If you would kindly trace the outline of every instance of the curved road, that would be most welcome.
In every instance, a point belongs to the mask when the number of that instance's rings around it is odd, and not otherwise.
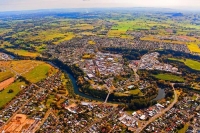
[[[173,87],[174,95],[174,100],[168,107],[157,114],[151,118],[150,117],[149,121],[146,122],[146,123],[136,130],[136,133],[140,133],[147,125],[154,121],[159,117],[166,113],[167,111],[171,109],[178,100],[178,97],[176,92],[174,86],[175,83],[171,83],[172,89]]]

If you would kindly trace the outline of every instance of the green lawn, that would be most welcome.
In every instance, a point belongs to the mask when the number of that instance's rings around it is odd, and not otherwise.
[[[20,82],[18,79],[17,81],[10,85],[1,92],[0,93],[0,107],[4,106],[4,105],[12,100],[21,90],[21,85],[26,85],[25,82]],[[11,88],[14,92],[12,93],[7,93]]]
[[[32,83],[35,83],[40,81],[46,78],[47,76],[47,74],[51,67],[49,64],[40,64],[40,65],[36,67],[24,75],[22,76],[24,77],[29,81]]]
[[[141,89],[136,89],[128,91],[131,93],[129,94],[141,96],[144,94],[139,90]]]
[[[184,82],[184,79],[181,77],[175,75],[169,74],[159,74],[157,75],[153,75],[155,78],[163,80],[171,81],[175,81]]]
[[[8,71],[2,72],[0,72],[0,82],[1,82],[14,76],[14,74],[7,70]]]
[[[167,58],[170,60],[172,60],[182,62],[187,66],[191,68],[192,69],[200,71],[200,62],[194,60],[188,59],[185,60],[181,59],[171,58]]]

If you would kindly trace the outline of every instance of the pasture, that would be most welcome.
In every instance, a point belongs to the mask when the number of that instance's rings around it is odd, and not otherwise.
[[[28,52],[30,51],[19,49],[21,50],[15,49],[6,49],[6,50],[15,54],[18,55],[22,56],[35,57],[39,56],[41,54],[34,52]]]
[[[169,58],[167,59],[172,60],[182,62],[187,66],[194,70],[196,70],[200,71],[200,62],[194,60],[188,59],[183,60],[183,59]]]
[[[17,61],[0,61],[1,68],[2,67],[3,67],[10,71],[14,74],[24,74],[31,70],[35,67],[42,63],[43,62],[38,61],[26,60],[21,60]]]
[[[30,81],[31,83],[35,83],[40,81],[44,79],[48,76],[52,75],[53,74],[58,70],[56,69],[50,65],[45,63],[40,63],[40,64],[28,72],[23,75],[22,76],[26,78],[26,80]]]
[[[190,43],[187,45],[190,51],[196,53],[200,53],[200,49],[198,45],[195,43]]]
[[[0,82],[1,82],[10,78],[14,76],[14,74],[10,71],[6,69],[5,71],[0,72]],[[1,64],[1,63],[0,62],[0,64]]]
[[[175,75],[169,74],[159,74],[155,75],[151,75],[154,77],[161,80],[172,81],[184,82],[184,79],[181,77]]]

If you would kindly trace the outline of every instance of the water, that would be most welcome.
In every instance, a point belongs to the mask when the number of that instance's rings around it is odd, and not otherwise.
[[[66,73],[71,80],[74,90],[74,93],[81,96],[86,98],[89,99],[100,101],[102,101],[102,99],[95,98],[91,96],[85,94],[79,91],[79,88],[76,82],[76,80],[73,75],[68,72],[69,71],[60,66],[59,68],[58,64],[53,63],[51,62],[47,62],[50,64],[55,67],[60,69],[61,70]]]
[[[152,100],[159,100],[165,98],[165,91],[166,90],[159,88],[157,97]]]

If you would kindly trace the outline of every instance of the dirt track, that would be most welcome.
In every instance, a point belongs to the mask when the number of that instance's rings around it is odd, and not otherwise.
[[[0,91],[8,86],[12,83],[14,82],[15,78],[13,77],[11,78],[10,78],[2,82],[0,82]]]

